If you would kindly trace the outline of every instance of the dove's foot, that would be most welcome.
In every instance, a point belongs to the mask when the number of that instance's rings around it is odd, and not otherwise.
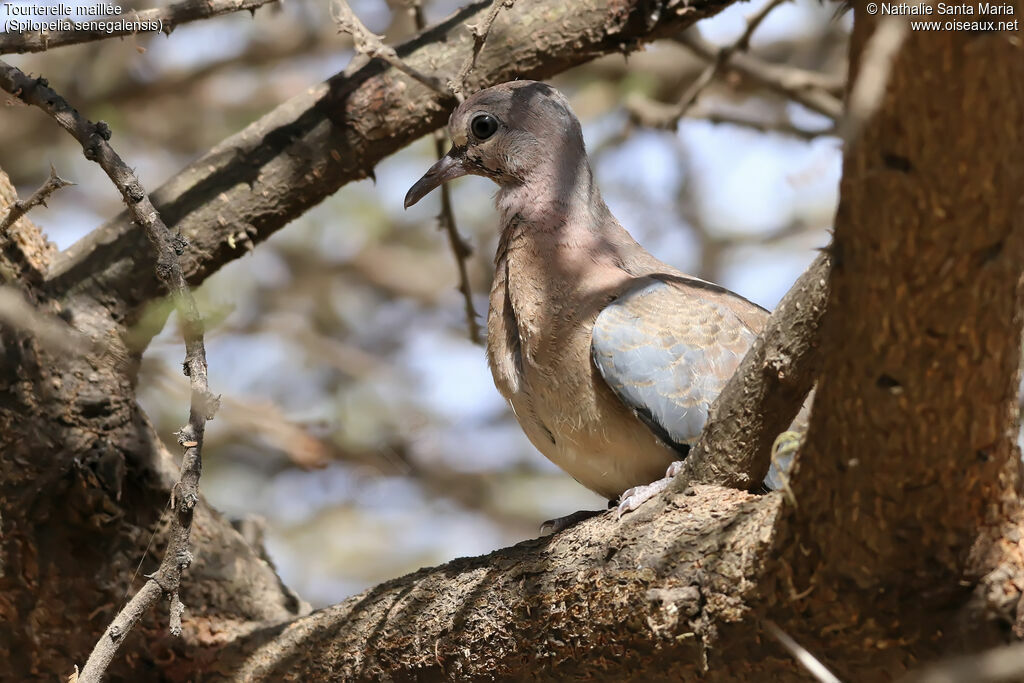
[[[574,525],[582,521],[601,514],[606,510],[580,510],[569,515],[545,521],[541,525],[540,529],[542,533],[557,533]]]
[[[638,509],[641,505],[666,489],[682,468],[682,461],[677,461],[672,463],[666,472],[665,477],[646,485],[634,487],[627,490],[620,495],[616,514],[617,518],[621,518],[623,514]]]

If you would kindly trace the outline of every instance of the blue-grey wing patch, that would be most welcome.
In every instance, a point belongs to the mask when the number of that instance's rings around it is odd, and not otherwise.
[[[757,337],[726,304],[701,289],[645,277],[601,311],[594,324],[591,349],[593,361],[604,379],[618,397],[646,422],[659,437],[684,455],[699,436],[707,419],[710,406]]]

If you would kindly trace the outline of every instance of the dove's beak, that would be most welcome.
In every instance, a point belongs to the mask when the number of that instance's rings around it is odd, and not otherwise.
[[[429,169],[408,191],[403,204],[406,209],[415,204],[426,195],[445,182],[469,174],[464,165],[464,147],[453,147],[450,151]]]

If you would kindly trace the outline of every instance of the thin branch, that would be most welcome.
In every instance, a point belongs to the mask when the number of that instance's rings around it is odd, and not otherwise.
[[[0,280],[21,285],[29,283],[38,284],[44,280],[46,242],[45,238],[35,226],[22,226],[20,233],[11,231],[15,224],[33,208],[39,205],[45,205],[49,196],[58,189],[75,183],[60,178],[51,164],[49,179],[25,201],[15,200],[10,209],[0,222]]]
[[[46,205],[47,198],[54,192],[63,187],[76,184],[73,182],[60,178],[51,163],[49,179],[41,186],[25,201],[16,201],[6,216],[0,222],[0,245],[6,240],[7,232],[13,224],[34,207],[40,205]]]
[[[338,27],[339,32],[346,33],[352,37],[356,51],[370,58],[380,58],[391,66],[423,84],[444,97],[454,97],[452,92],[439,78],[424,73],[400,58],[394,48],[384,43],[381,37],[371,32],[352,11],[346,0],[333,0],[331,4],[332,16]]]
[[[820,683],[842,683],[824,664],[779,627],[772,620],[764,620],[764,624],[771,635],[777,639],[790,653],[797,661],[805,669]]]
[[[460,103],[465,99],[465,90],[468,77],[475,67],[479,55],[483,48],[498,14],[503,7],[511,8],[516,0],[493,0],[488,13],[480,24],[466,24],[473,37],[473,45],[471,53],[461,67],[455,80],[449,82],[449,86]]]
[[[763,133],[773,133],[798,138],[802,140],[809,141],[826,136],[836,135],[836,130],[832,127],[817,129],[806,129],[784,120],[768,121],[751,119],[724,112],[702,112],[692,111],[688,113],[687,118],[705,120],[713,124],[723,124],[746,128]]]
[[[176,513],[172,521],[168,546],[159,569],[114,619],[96,645],[81,673],[80,680],[87,683],[100,681],[123,640],[139,619],[162,595],[168,597],[172,606],[172,631],[180,631],[180,601],[178,593],[182,573],[191,563],[189,544],[193,512],[198,500],[198,483],[201,472],[201,450],[206,421],[212,418],[218,404],[208,391],[207,365],[200,314],[185,280],[179,258],[187,246],[180,234],[172,236],[136,176],[109,144],[111,129],[102,121],[94,124],[83,117],[41,78],[31,79],[17,68],[0,61],[0,87],[26,103],[40,108],[81,143],[86,158],[99,164],[120,192],[134,222],[143,227],[156,253],[156,273],[175,303],[185,338],[186,355],[183,368],[191,383],[191,404],[188,424],[179,431],[179,442],[184,448],[180,477],[172,492],[172,506]]]
[[[765,62],[746,53],[734,53],[727,63],[728,69],[736,72],[760,85],[827,117],[837,121],[842,115],[843,109],[842,102],[829,92],[830,88],[821,74],[793,67]],[[690,49],[701,58],[707,60],[716,60],[720,50],[710,43],[695,35],[685,33],[675,37],[676,41]]]
[[[96,24],[100,23],[104,26],[53,31],[39,30],[16,31],[0,34],[0,54],[42,52],[52,48],[102,40],[145,32],[161,31],[168,35],[179,25],[241,10],[249,10],[251,14],[260,7],[278,0],[184,0],[168,7],[150,9],[113,16],[93,17],[80,23]]]
[[[735,42],[719,50],[710,64],[705,70],[695,81],[684,95],[679,105],[680,114],[677,120],[692,106],[703,91],[722,70],[736,52],[747,51],[751,37],[756,30],[772,11],[788,0],[770,0],[756,13],[749,18],[745,30]]]
[[[749,18],[744,31],[735,42],[716,51],[710,63],[689,86],[678,103],[666,109],[656,121],[648,120],[644,125],[655,125],[659,127],[674,128],[692,106],[723,69],[735,53],[747,50],[752,35],[771,12],[787,0],[769,0],[760,10]],[[633,114],[641,121],[638,114]]]
[[[751,129],[766,133],[771,132],[794,137],[809,141],[819,137],[837,134],[834,126],[817,129],[806,129],[784,120],[764,121],[743,117],[736,114],[702,109],[698,105],[689,109],[685,114],[686,118],[705,120],[715,124],[727,124]],[[643,126],[655,128],[671,127],[676,121],[677,107],[654,100],[639,93],[632,93],[626,98],[625,106],[633,121]]]
[[[459,279],[459,290],[463,297],[469,337],[474,344],[482,344],[481,331],[477,320],[478,316],[472,298],[472,291],[468,276],[467,261],[472,254],[472,248],[464,238],[459,234],[452,206],[449,184],[441,184],[441,210],[438,216],[438,222],[448,236],[449,244],[456,262]],[[494,0],[483,26],[483,37],[478,39],[477,28],[472,29],[475,41],[473,54],[460,74],[457,83],[448,82],[457,98],[462,101],[462,87],[469,72],[484,41],[497,13],[504,0]],[[413,0],[408,5],[417,30],[422,31],[425,27],[425,21],[420,0]],[[440,129],[433,133],[436,154],[439,159],[445,155],[444,144],[445,136]]]
[[[475,344],[482,344],[482,340],[478,317],[472,298],[472,291],[468,275],[467,260],[472,254],[472,248],[468,243],[459,233],[456,224],[448,185],[444,184],[441,188],[441,210],[437,217],[440,225],[446,232],[452,252],[456,261],[459,278],[459,284],[458,288],[463,297],[469,335],[470,340]],[[445,154],[444,145],[444,135],[439,131],[435,131],[434,138],[436,152],[439,158]]]

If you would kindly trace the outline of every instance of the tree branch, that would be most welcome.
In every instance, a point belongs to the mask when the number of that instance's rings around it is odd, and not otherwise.
[[[686,115],[690,119],[698,119],[707,121],[713,124],[725,124],[749,129],[764,133],[776,133],[780,135],[793,137],[806,141],[810,141],[824,136],[835,135],[837,131],[832,127],[817,129],[806,129],[784,120],[761,120],[740,116],[729,112],[709,111],[704,111],[693,109]]]
[[[466,96],[466,86],[468,77],[475,67],[479,55],[482,50],[493,25],[502,7],[512,8],[515,0],[493,0],[486,16],[480,25],[467,25],[473,35],[473,44],[471,54],[467,57],[454,81],[449,81],[449,86],[459,101],[463,101]]]
[[[709,63],[706,67],[689,86],[677,104],[667,105],[636,94],[626,103],[631,115],[641,125],[663,128],[674,128],[697,101],[700,96],[721,72],[733,66],[742,73],[753,71],[759,78],[759,82],[771,81],[773,89],[781,92],[791,99],[802,103],[809,102],[812,109],[837,112],[831,118],[836,118],[842,107],[823,89],[816,86],[813,97],[808,98],[806,90],[817,74],[811,74],[801,83],[795,82],[794,73],[808,73],[789,67],[776,67],[744,54],[748,49],[752,35],[770,13],[787,0],[770,0],[755,14],[748,19],[745,29],[738,39],[724,47],[716,48],[702,39],[695,30],[678,35],[674,38]],[[785,78],[781,77],[784,68]]]
[[[735,42],[718,50],[714,58],[711,62],[686,91],[675,109],[671,125],[674,126],[697,100],[706,88],[724,68],[735,53],[748,50],[750,40],[753,34],[770,13],[787,0],[769,0],[758,12],[748,18],[745,30]]]
[[[1000,533],[1002,520],[1018,515],[1022,475],[1016,423],[1024,309],[1020,284],[1024,268],[1024,215],[1020,210],[1020,189],[1024,184],[1024,89],[1003,90],[1001,83],[1024,82],[1022,47],[1009,33],[989,33],[982,39],[956,31],[926,35],[862,13],[855,22],[850,61],[852,93],[861,77],[881,81],[868,87],[869,116],[845,150],[829,277],[828,315],[821,337],[828,352],[817,388],[810,424],[792,483],[799,509],[797,533],[802,547],[820,552],[791,552],[798,581],[862,596],[857,600],[843,598],[829,614],[830,622],[855,623],[867,603],[890,633],[907,632],[907,621],[895,601],[942,601],[955,593],[957,581],[988,571],[981,566]],[[883,582],[887,608],[880,605]]]
[[[7,263],[0,262],[0,282],[6,281],[20,285],[26,281],[37,284],[43,280],[44,264],[33,258],[32,249],[28,244],[21,243],[26,235],[17,236],[11,232],[11,228],[29,211],[36,206],[45,205],[48,197],[58,189],[75,183],[60,178],[51,164],[49,179],[41,186],[25,201],[16,199],[16,194],[8,212],[0,222],[0,255]],[[29,239],[29,243],[34,245],[45,244],[45,238],[39,230],[32,225],[32,235],[35,239]]]
[[[842,103],[832,95],[822,82],[819,74],[788,66],[772,64],[743,53],[737,53],[732,55],[728,63],[728,68],[775,92],[833,120],[837,120],[841,117],[843,110]],[[699,37],[686,33],[673,38],[707,61],[715,60],[720,51],[715,46]]]
[[[456,263],[459,281],[459,290],[463,297],[469,337],[474,344],[482,344],[482,337],[472,296],[467,267],[467,260],[472,254],[472,249],[468,242],[459,234],[452,206],[450,188],[446,182],[441,188],[441,210],[438,216],[439,223],[446,233]],[[413,0],[409,7],[417,31],[422,31],[425,27],[425,21],[420,0]],[[433,135],[436,156],[440,159],[445,153],[444,144],[446,135],[440,130],[436,130]],[[486,32],[490,30],[500,5],[505,0],[494,0],[485,23]],[[459,85],[449,84],[459,101],[464,99],[461,88],[471,67],[463,74],[460,70]],[[474,42],[474,54],[467,60],[467,64],[474,64],[478,50]],[[481,39],[478,46],[483,47]]]
[[[726,680],[757,661],[781,680],[793,679],[797,665],[770,637],[753,646],[757,631],[746,597],[755,593],[766,566],[756,559],[768,552],[773,538],[769,533],[781,509],[781,496],[758,497],[732,489],[697,486],[686,494],[676,493],[668,509],[642,508],[621,524],[606,515],[589,520],[559,534],[536,539],[480,557],[461,559],[390,581],[314,614],[236,641],[219,655],[214,681],[302,681],[326,671],[342,680],[523,680],[606,680],[630,672],[636,680],[694,680],[707,671],[713,655],[714,672]],[[743,658],[716,656],[719,635],[735,643],[747,637]]]
[[[141,616],[164,594],[172,602],[172,632],[180,636],[180,600],[178,592],[182,573],[191,563],[189,541],[194,510],[199,500],[198,483],[201,471],[201,450],[206,421],[212,419],[218,401],[208,391],[206,358],[201,317],[184,277],[178,255],[185,247],[180,236],[172,237],[136,176],[109,144],[111,131],[103,121],[94,124],[81,116],[41,78],[31,79],[18,69],[0,61],[0,87],[25,102],[42,110],[80,142],[86,157],[101,167],[121,194],[134,223],[142,226],[157,255],[156,275],[174,300],[184,333],[186,352],[184,370],[191,380],[191,402],[188,424],[179,432],[179,443],[185,448],[179,481],[172,493],[172,507],[175,511],[170,534],[171,538],[159,569],[113,621],[97,644],[81,672],[80,681],[87,683],[100,680],[124,638]]]
[[[854,142],[870,118],[875,114],[882,103],[893,63],[910,30],[909,24],[904,17],[892,16],[881,22],[865,47],[850,93],[848,111],[839,126],[840,134],[848,147]]]
[[[153,193],[154,202],[169,225],[176,226],[193,246],[182,255],[184,272],[190,284],[199,283],[224,264],[248,252],[238,245],[261,241],[344,184],[371,174],[374,163],[446,122],[450,105],[427,87],[375,60],[310,89],[221,143]],[[551,5],[543,0],[518,0],[513,8],[499,13],[490,33],[500,32],[502,39],[480,54],[476,68],[482,85],[518,78],[544,78],[603,54],[630,49],[640,42],[675,34],[700,18],[719,11],[724,5],[661,0],[656,13],[646,0],[590,0],[570,6]],[[159,294],[159,287],[125,215],[97,229],[58,258],[51,269],[48,285],[54,292],[117,293],[131,309]],[[422,70],[430,65],[461,63],[473,40],[460,26],[491,5],[478,1],[401,45],[395,51],[405,61]]]
[[[184,0],[164,8],[157,8],[113,16],[99,17],[90,17],[88,21],[101,21],[105,23],[124,21],[124,27],[118,27],[114,24],[103,28],[77,29],[49,31],[28,31],[0,33],[0,54],[43,52],[52,48],[137,34],[141,31],[136,26],[143,25],[153,26],[148,31],[161,31],[168,35],[179,25],[241,10],[248,10],[253,14],[259,7],[278,0]]]
[[[829,255],[823,251],[782,299],[763,330],[711,407],[708,422],[698,442],[681,465],[671,488],[682,490],[691,483],[717,484],[751,490],[760,485],[769,469],[772,442],[790,425],[817,379],[822,361],[820,333],[828,296]]]
[[[340,32],[348,34],[352,37],[356,51],[372,59],[379,58],[395,68],[431,89],[443,97],[453,96],[452,92],[436,77],[426,74],[399,57],[394,48],[383,43],[380,37],[368,30],[351,9],[346,0],[331,0],[332,15]]]
[[[40,205],[46,205],[47,198],[54,192],[63,187],[76,184],[59,177],[54,167],[50,165],[50,174],[46,182],[41,186],[25,201],[16,201],[7,214],[0,221],[0,246],[7,240],[7,232],[13,224],[34,207]]]

